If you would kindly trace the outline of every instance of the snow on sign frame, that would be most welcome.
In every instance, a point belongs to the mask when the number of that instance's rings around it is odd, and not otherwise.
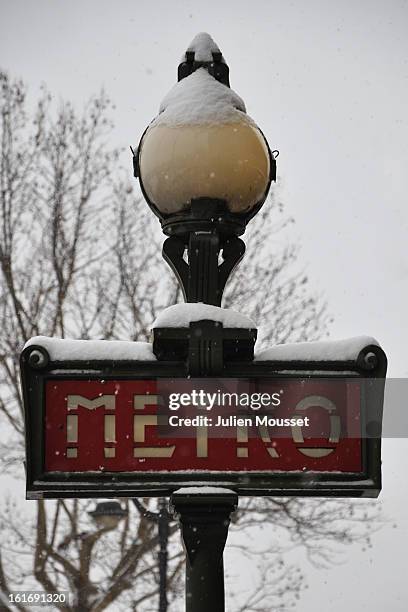
[[[286,355],[265,354],[259,361],[226,363],[221,378],[189,378],[185,362],[157,362],[148,343],[66,341],[28,342],[21,356],[21,367],[26,429],[26,474],[28,499],[71,497],[125,497],[169,495],[181,486],[214,486],[231,488],[242,495],[272,495],[376,497],[381,489],[381,430],[386,357],[377,345],[365,345],[355,357],[339,360],[334,354],[325,361],[307,360],[295,361]],[[260,398],[274,398],[269,406],[260,403]],[[227,408],[225,398],[232,400]]]

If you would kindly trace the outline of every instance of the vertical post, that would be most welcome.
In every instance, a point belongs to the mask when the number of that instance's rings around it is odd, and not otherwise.
[[[188,250],[189,265],[187,302],[200,302],[213,305],[220,306],[221,302],[221,295],[218,284],[218,260],[220,245],[218,233],[210,231],[197,231],[190,234]]]
[[[188,487],[172,494],[170,502],[171,507],[180,524],[183,542],[186,553],[186,612],[225,612],[223,553],[228,533],[231,513],[235,510],[238,504],[238,498],[237,494],[226,489],[220,489],[219,492],[207,493],[204,486],[201,493],[199,489],[188,494]]]
[[[167,612],[168,605],[167,596],[167,574],[168,552],[169,522],[169,515],[167,509],[166,498],[160,498],[159,501],[158,527],[159,545],[159,612]]]

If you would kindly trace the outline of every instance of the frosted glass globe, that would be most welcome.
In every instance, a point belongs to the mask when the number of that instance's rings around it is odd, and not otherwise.
[[[173,214],[188,208],[192,199],[205,197],[225,200],[230,211],[234,213],[243,213],[250,210],[265,197],[269,184],[270,162],[268,149],[263,135],[248,118],[244,115],[236,121],[220,124],[196,124],[177,126],[153,125],[148,128],[142,140],[139,155],[140,176],[144,190],[149,200],[163,214]]]

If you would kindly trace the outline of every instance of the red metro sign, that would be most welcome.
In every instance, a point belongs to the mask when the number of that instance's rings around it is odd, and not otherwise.
[[[229,409],[215,404],[207,412],[186,403],[182,412],[167,410],[168,395],[188,395],[186,388],[202,391],[210,386],[207,380],[189,382],[184,381],[130,380],[47,380],[45,387],[45,472],[95,472],[167,473],[228,472],[315,471],[360,473],[362,469],[362,441],[360,435],[361,390],[359,381],[279,379],[272,381],[251,381],[249,396],[267,395],[266,388],[275,387],[285,399],[268,413],[250,408],[238,415],[236,404]],[[184,393],[171,391],[184,388]],[[233,381],[241,386],[243,381]]]
[[[26,425],[27,498],[157,496],[170,494],[181,486],[211,485],[230,488],[243,495],[377,496],[381,488],[381,468],[380,447],[384,369],[369,376],[351,363],[307,364],[294,364],[290,370],[284,362],[227,364],[221,379],[189,379],[185,363],[149,361],[51,361],[42,346],[29,346],[22,352],[21,365]],[[263,401],[274,397],[269,406]]]

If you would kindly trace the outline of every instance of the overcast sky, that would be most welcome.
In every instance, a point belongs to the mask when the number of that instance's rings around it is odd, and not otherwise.
[[[313,286],[326,297],[334,320],[330,333],[334,339],[363,334],[374,335],[387,351],[391,376],[406,376],[407,311],[408,167],[408,3],[401,0],[309,0],[281,1],[269,0],[203,2],[179,0],[149,2],[101,0],[35,0],[0,0],[0,65],[28,83],[34,95],[43,81],[56,96],[70,98],[80,105],[103,85],[115,103],[113,144],[124,146],[137,143],[143,130],[157,112],[159,102],[175,82],[179,57],[196,33],[207,30],[218,43],[230,66],[231,86],[245,100],[248,111],[264,132],[272,149],[280,149],[278,171],[282,186],[280,196],[288,213],[296,218],[294,233]],[[399,526],[378,535],[369,556],[355,549],[347,554],[347,565],[323,574],[310,571],[312,586],[298,609],[311,610],[318,602],[334,612],[343,611],[346,594],[349,610],[405,610],[408,599],[405,573],[408,526],[404,510],[408,500],[408,489],[401,476],[406,464],[406,442],[386,442],[384,453],[384,488],[381,498],[385,510]],[[381,597],[372,587],[385,579]]]

